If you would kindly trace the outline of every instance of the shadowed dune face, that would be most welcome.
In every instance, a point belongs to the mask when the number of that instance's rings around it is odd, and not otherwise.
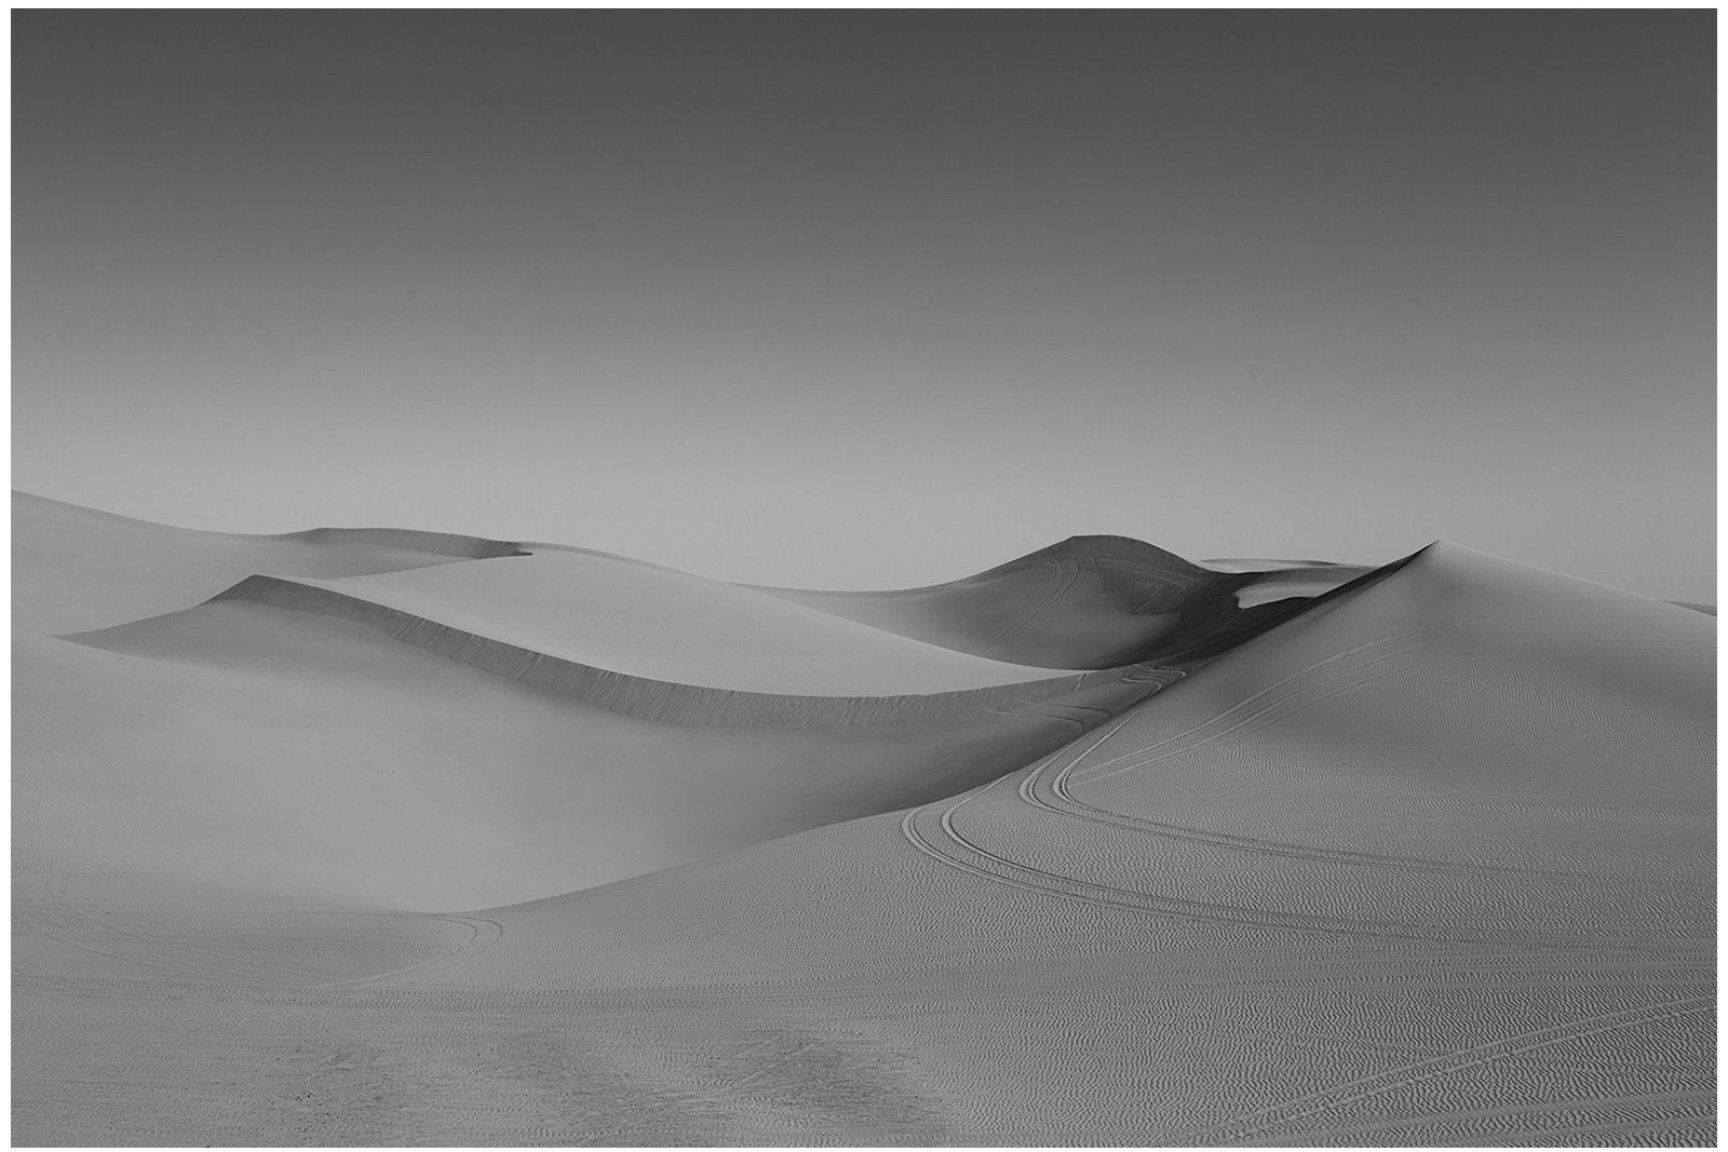
[[[1118,537],[1076,537],[966,579],[932,587],[880,592],[833,592],[763,588],[770,594],[890,631],[994,659],[1049,667],[1098,668],[1152,660],[1218,627],[1235,613],[1235,591],[1257,581],[1255,576],[1206,570],[1157,547]]]
[[[15,582],[19,621],[96,621],[72,638],[14,629],[14,1135],[21,1143],[870,1144],[1710,1144],[1714,1138],[1714,620],[1705,614],[1442,544],[1376,569],[1316,562],[1188,561],[1131,540],[1080,537],[961,582],[898,593],[823,593],[737,587],[581,550],[374,531],[259,538],[183,532],[27,500]],[[115,592],[124,547],[137,547],[143,588]]]
[[[1371,567],[1314,561],[1224,560],[1198,565],[1151,545],[1122,537],[1088,536],[1073,538],[972,577],[932,587],[874,592],[848,592],[771,588],[760,591],[891,632],[1002,661],[1065,668],[1100,668],[1155,661],[1170,662],[1252,625],[1251,610],[1282,602],[1312,599],[1372,572]]]

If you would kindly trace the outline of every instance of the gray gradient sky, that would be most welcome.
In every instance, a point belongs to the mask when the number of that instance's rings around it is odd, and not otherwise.
[[[14,485],[36,493],[186,526],[249,532],[374,523],[558,541],[631,554],[721,578],[827,587],[888,587],[952,579],[1080,532],[1131,534],[1187,555],[1389,560],[1437,537],[1656,596],[1714,601],[1714,12],[1709,10],[888,12],[14,11]]]

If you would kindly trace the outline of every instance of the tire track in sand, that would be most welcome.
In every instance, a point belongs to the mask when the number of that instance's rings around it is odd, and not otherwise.
[[[1019,792],[1024,802],[1049,811],[1163,837],[1264,854],[1360,866],[1385,867],[1463,876],[1516,876],[1546,883],[1577,885],[1589,880],[1584,874],[1512,865],[1438,860],[1424,857],[1358,852],[1246,836],[1169,823],[1088,803],[1072,793],[1072,782],[1081,775],[1086,784],[1167,761],[1195,748],[1229,739],[1267,713],[1285,705],[1294,705],[1258,726],[1263,727],[1346,692],[1412,667],[1406,663],[1361,676],[1375,666],[1447,644],[1418,643],[1325,672],[1317,683],[1297,686],[1267,701],[1266,695],[1338,659],[1418,634],[1408,633],[1367,644],[1311,665],[1199,725],[1146,746],[1096,762],[1089,761],[1105,741],[1115,736],[1121,724],[1051,774],[1054,758],[1038,765],[1022,782]],[[1295,704],[1296,694],[1344,678],[1346,682],[1313,699]],[[1254,699],[1261,702],[1221,728],[1206,730]],[[1447,652],[1441,659],[1476,650],[1476,646]]]
[[[1078,879],[1031,866],[985,850],[962,836],[953,825],[953,813],[960,807],[991,789],[999,780],[942,810],[935,818],[936,830],[924,829],[937,805],[927,805],[908,811],[901,824],[903,836],[917,849],[947,866],[990,881],[1076,903],[1115,908],[1169,918],[1321,932],[1327,935],[1473,942],[1477,939],[1387,922],[1346,920],[1294,914],[1271,913],[1232,905],[1159,896]],[[976,863],[938,845],[943,842],[985,862]]]
[[[909,810],[901,821],[902,834],[914,848],[948,866],[991,881],[1077,903],[1117,908],[1162,917],[1321,933],[1330,936],[1401,939],[1456,944],[1507,945],[1565,949],[1592,948],[1640,952],[1670,948],[1682,942],[1632,938],[1576,936],[1482,928],[1462,930],[1429,924],[1385,919],[1330,916],[1270,910],[1220,902],[1154,894],[1078,878],[1025,863],[986,849],[959,832],[954,816],[967,805],[981,799],[1011,777],[1002,777],[968,794]],[[1104,740],[1120,727],[1116,726],[1104,732]]]
[[[1078,753],[1059,769],[1054,756],[1034,766],[1023,778],[1017,792],[1024,803],[1051,813],[1141,832],[1164,839],[1203,843],[1211,846],[1261,854],[1355,866],[1384,867],[1468,877],[1516,876],[1546,883],[1577,886],[1589,879],[1582,874],[1499,864],[1439,860],[1423,857],[1369,853],[1259,838],[1164,822],[1091,804],[1075,797],[1068,788],[1068,779],[1092,752],[1116,733],[1114,729],[1096,743]]]
[[[427,975],[462,964],[494,946],[506,934],[501,922],[485,917],[468,915],[446,915],[435,917],[440,921],[459,925],[469,929],[470,937],[455,949],[428,960],[393,970],[363,977],[318,983],[310,987],[321,990],[343,990],[375,987],[414,977]]]

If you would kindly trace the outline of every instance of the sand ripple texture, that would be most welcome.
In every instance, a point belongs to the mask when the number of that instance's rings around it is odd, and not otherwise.
[[[20,630],[15,658],[13,1142],[21,1145],[350,1144],[543,1145],[1710,1145],[1714,1140],[1713,619],[1699,613],[1440,544],[1387,568],[1282,579],[1304,597],[1238,596],[1248,583],[1217,585],[1163,636],[1206,619],[1160,659],[1071,670],[1046,646],[1026,680],[988,685],[956,711],[795,722],[763,712],[720,724],[649,718],[558,682],[511,674],[513,654],[622,636],[565,629],[533,648],[534,596],[499,606],[475,597],[514,553],[361,573],[289,571],[208,604],[168,602],[108,648]],[[1156,616],[1192,595],[1153,581],[1137,604]],[[1146,654],[1151,626],[1112,649],[1094,631],[1075,651]],[[63,511],[88,541],[116,528]],[[883,635],[940,647],[941,637],[881,626]],[[955,636],[978,624],[970,605],[946,618]]]

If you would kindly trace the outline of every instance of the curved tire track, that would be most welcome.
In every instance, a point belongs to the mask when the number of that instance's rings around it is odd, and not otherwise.
[[[424,976],[462,964],[494,946],[505,934],[504,925],[488,917],[451,915],[436,917],[442,921],[462,925],[470,930],[469,938],[455,949],[429,960],[390,971],[352,979],[322,982],[311,987],[322,990],[339,990],[372,988],[419,976]]]

